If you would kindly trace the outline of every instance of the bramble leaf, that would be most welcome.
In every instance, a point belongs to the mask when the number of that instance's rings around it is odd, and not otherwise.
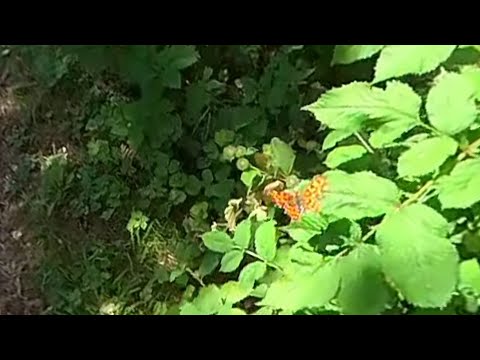
[[[415,74],[420,75],[434,70],[442,63],[448,59],[455,49],[457,45],[387,45],[381,52],[375,68],[375,77],[374,82],[377,83],[395,77],[400,77],[409,74]]]
[[[377,247],[372,245],[363,244],[358,247],[341,259],[339,264],[341,277],[338,298],[338,302],[344,314],[362,315],[379,314],[384,310],[389,299],[389,289],[383,274],[381,260]]]
[[[335,296],[339,285],[339,278],[338,269],[334,266],[330,265],[326,265],[318,268],[314,273],[306,274],[294,279],[288,278],[283,278],[273,283],[268,290],[264,298],[257,305],[262,306],[266,306],[278,309],[290,311],[295,311],[306,308],[315,307],[322,307]]]
[[[326,136],[323,142],[322,150],[327,150],[334,147],[337,143],[347,138],[352,135],[355,131],[343,130],[333,130]]]
[[[221,261],[221,266],[220,271],[227,273],[230,272],[235,271],[238,267],[243,259],[244,255],[244,250],[235,249],[225,253]]]
[[[251,220],[249,219],[245,219],[247,220],[244,220],[237,226],[233,239],[234,244],[241,247],[245,249],[249,247],[251,238]]]
[[[239,276],[239,281],[244,287],[249,288],[253,288],[256,281],[263,277],[267,269],[265,263],[260,261],[255,262],[251,263],[244,267],[241,272]]]
[[[268,261],[272,261],[275,257],[277,241],[276,238],[276,231],[275,226],[276,222],[274,220],[270,220],[261,224],[257,229],[255,233],[255,249],[258,255],[259,255]]]
[[[457,164],[449,175],[441,177],[438,182],[439,199],[443,208],[467,208],[480,201],[480,159],[468,159]]]
[[[343,146],[337,147],[332,151],[328,155],[324,163],[330,168],[335,168],[346,162],[362,157],[367,151],[363,146],[359,145],[351,145],[347,146]]]
[[[233,249],[234,244],[232,239],[225,233],[217,230],[213,230],[202,235],[202,239],[206,247],[215,252],[225,253]]]
[[[447,238],[449,227],[447,220],[430,207],[422,204],[412,204],[388,215],[381,223],[375,236],[380,248],[384,271],[387,277],[391,279],[397,288],[410,303],[420,307],[444,307],[450,301],[458,279],[458,265],[459,257],[455,247]]]
[[[325,124],[329,127],[335,129],[353,132],[360,130],[367,120],[382,122],[401,121],[411,124],[419,123],[419,113],[421,102],[421,98],[406,84],[396,81],[390,81],[384,90],[364,82],[354,82],[328,91],[315,102],[302,108],[304,110],[311,112],[317,120]]]
[[[295,160],[295,154],[291,147],[288,144],[277,138],[273,138],[271,141],[272,161],[273,166],[277,167],[282,170],[286,174],[290,174],[294,164]]]
[[[450,156],[454,155],[457,150],[458,144],[454,139],[445,136],[426,139],[415,144],[410,149],[406,151],[399,157],[398,162],[397,170],[400,177],[416,177],[428,174],[438,169]]]
[[[371,57],[380,51],[385,45],[336,45],[333,57],[331,64],[348,64]]]
[[[400,191],[394,183],[387,179],[379,177],[371,172],[359,172],[352,174],[337,170],[324,173],[327,180],[328,188],[323,200],[323,213],[327,215],[334,215],[338,218],[346,218],[352,220],[358,220],[367,217],[376,217],[394,209],[399,203],[400,195]]]
[[[470,82],[466,77],[456,73],[441,74],[436,85],[432,87],[427,96],[426,109],[430,123],[439,130],[450,135],[456,134],[468,128],[475,120],[478,114],[475,102],[475,90]]]
[[[460,286],[467,286],[471,288],[478,294],[480,294],[480,267],[477,259],[473,258],[474,259],[464,260],[460,265],[459,275],[460,279]]]

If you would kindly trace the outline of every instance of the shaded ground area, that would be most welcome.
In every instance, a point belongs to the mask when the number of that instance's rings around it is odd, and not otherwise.
[[[40,247],[34,243],[34,238],[28,229],[27,222],[23,209],[28,204],[14,196],[10,190],[13,173],[18,165],[18,155],[14,148],[10,147],[7,142],[8,136],[19,120],[21,115],[20,108],[10,88],[3,83],[0,92],[0,315],[11,314],[41,314],[43,306],[42,296],[36,285],[36,272],[41,254]]]

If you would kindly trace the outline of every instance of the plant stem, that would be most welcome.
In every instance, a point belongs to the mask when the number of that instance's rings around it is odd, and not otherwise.
[[[472,156],[473,152],[479,147],[480,147],[480,138],[479,138],[476,140],[467,147],[457,158],[458,161],[462,161],[465,157],[470,156]]]
[[[273,263],[267,261],[262,257],[254,252],[253,252],[249,250],[245,250],[245,253],[261,261],[266,263],[269,266],[281,272],[283,272],[283,270],[277,265]]]
[[[359,140],[369,153],[374,154],[374,150],[373,149],[363,137],[362,137],[360,133],[356,132],[354,134],[357,138]]]

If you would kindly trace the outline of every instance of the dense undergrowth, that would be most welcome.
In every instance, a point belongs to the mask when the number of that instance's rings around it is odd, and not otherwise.
[[[24,153],[11,191],[29,200],[31,224],[46,253],[39,278],[51,314],[460,314],[477,313],[480,293],[479,238],[480,162],[476,151],[480,143],[480,125],[477,105],[480,98],[480,48],[475,45],[233,46],[14,46],[4,61],[36,85],[17,91],[27,110],[23,122],[12,130],[9,142]]]

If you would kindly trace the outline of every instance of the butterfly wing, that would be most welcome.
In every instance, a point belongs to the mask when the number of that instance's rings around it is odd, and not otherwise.
[[[276,190],[270,192],[270,196],[272,200],[278,207],[282,208],[289,217],[293,220],[297,220],[301,217],[302,209],[299,203],[296,193],[289,191],[274,191]]]
[[[307,186],[302,193],[300,197],[301,201],[304,211],[319,212],[321,209],[321,199],[323,196],[326,189],[327,185],[325,177],[320,175],[316,175]]]

